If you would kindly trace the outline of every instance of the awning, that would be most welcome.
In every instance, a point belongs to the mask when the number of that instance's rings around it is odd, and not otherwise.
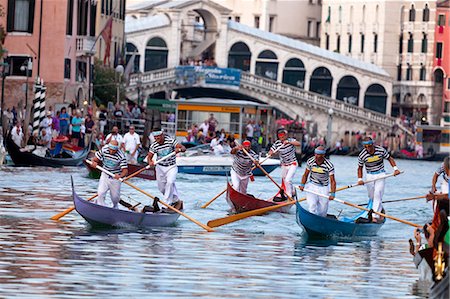
[[[176,110],[176,103],[172,101],[164,99],[154,99],[151,98],[147,99],[147,109],[150,110],[156,110],[164,112],[175,112]]]

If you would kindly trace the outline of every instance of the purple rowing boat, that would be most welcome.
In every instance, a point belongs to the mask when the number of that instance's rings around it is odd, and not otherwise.
[[[116,209],[109,207],[99,205],[81,198],[75,191],[72,180],[73,201],[75,208],[80,215],[89,223],[94,226],[133,227],[161,227],[174,225],[181,214],[176,213],[161,212],[151,213],[143,213],[125,210]]]

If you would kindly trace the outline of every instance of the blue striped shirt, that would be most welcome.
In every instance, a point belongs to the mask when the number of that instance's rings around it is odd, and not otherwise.
[[[104,146],[101,150],[96,152],[95,155],[101,162],[102,160],[103,168],[108,171],[109,171],[114,174],[120,174],[122,170],[123,169],[127,168],[127,162],[125,154],[119,149],[115,154],[111,154],[110,152],[110,148],[108,146]]]
[[[175,148],[178,143],[178,141],[170,136],[164,135],[165,138],[163,143],[161,145],[160,143],[156,141],[150,145],[149,150],[150,153],[156,154],[158,159],[160,159],[170,154],[175,151]],[[160,165],[165,166],[171,166],[176,164],[176,156],[174,155],[159,163]]]

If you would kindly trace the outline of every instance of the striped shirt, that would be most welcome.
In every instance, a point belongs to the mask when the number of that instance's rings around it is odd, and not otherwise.
[[[310,182],[311,182],[317,185],[324,186],[328,186],[329,184],[329,177],[334,174],[334,167],[332,163],[327,159],[324,159],[324,161],[322,164],[318,165],[314,156],[310,158],[309,158],[307,162],[306,168],[310,171],[310,177],[309,175]]]
[[[369,173],[373,172],[384,171],[384,163],[383,159],[388,159],[390,158],[390,154],[382,147],[377,145],[375,145],[375,150],[373,155],[372,155],[365,149],[362,150],[358,157],[358,166],[360,166],[361,167],[365,165],[366,171]]]
[[[233,163],[232,168],[238,175],[243,176],[247,176],[252,174],[251,167],[252,169],[253,162],[247,154],[242,150],[238,150],[234,155]],[[248,152],[257,162],[259,158],[259,156],[253,150],[249,150]]]
[[[178,143],[178,141],[170,136],[164,135],[164,141],[161,145],[160,143],[156,141],[150,145],[149,149],[149,153],[156,154],[158,159],[160,159],[170,154],[175,151],[175,148]],[[171,166],[176,164],[176,159],[175,155],[174,155],[169,158],[159,163],[160,165],[165,166]]]
[[[444,181],[448,182],[448,177],[446,171],[445,173],[444,163],[442,163],[440,167],[436,170],[436,174],[439,176],[439,175],[443,174],[443,177]]]
[[[297,161],[296,157],[295,146],[291,144],[283,144],[283,142],[279,140],[278,140],[272,145],[271,149],[274,153],[279,147],[278,154],[279,152],[280,161],[281,165],[289,165]],[[288,138],[287,141],[292,142],[290,141],[295,141],[297,140],[293,138]]]
[[[111,154],[110,152],[110,148],[108,146],[104,146],[101,150],[96,152],[95,155],[101,162],[102,160],[103,167],[104,169],[109,171],[114,174],[120,174],[122,170],[123,169],[127,168],[127,162],[125,154],[119,149],[115,154]]]

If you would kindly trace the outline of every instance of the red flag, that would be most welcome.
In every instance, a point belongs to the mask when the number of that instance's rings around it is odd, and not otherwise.
[[[104,63],[105,65],[108,60],[108,64],[110,64],[110,53],[112,34],[112,24],[113,20],[112,16],[111,16],[106,23],[104,28],[103,29],[100,34],[105,42],[105,50],[104,59]]]

